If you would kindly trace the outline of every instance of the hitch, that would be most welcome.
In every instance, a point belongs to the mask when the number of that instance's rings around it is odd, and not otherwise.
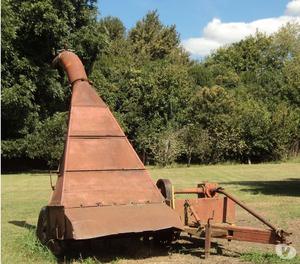
[[[214,183],[205,183],[199,184],[196,188],[174,189],[170,181],[165,179],[159,179],[157,184],[165,197],[166,201],[174,200],[174,209],[179,215],[184,225],[184,229],[188,234],[205,239],[205,258],[209,257],[212,238],[221,238],[229,241],[234,240],[268,244],[291,244],[286,238],[291,234],[276,227],[260,215],[251,209],[236,198]],[[237,204],[269,228],[265,229],[243,226],[237,226],[234,224],[235,220],[235,208]],[[175,197],[179,194],[194,194],[198,197],[185,199]]]

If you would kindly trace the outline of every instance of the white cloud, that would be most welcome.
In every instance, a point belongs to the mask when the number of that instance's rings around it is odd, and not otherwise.
[[[209,22],[203,30],[203,36],[198,38],[191,38],[187,39],[182,42],[183,47],[195,57],[200,57],[208,55],[212,51],[220,47],[225,44],[229,44],[241,40],[247,36],[255,34],[257,30],[258,31],[263,32],[267,34],[271,34],[275,32],[284,25],[289,22],[300,22],[300,0],[294,0],[289,2],[286,8],[285,16],[276,17],[272,18],[268,18],[256,20],[248,23],[243,22],[223,23],[220,19],[216,18]]]
[[[289,16],[300,16],[300,0],[292,0],[292,1],[288,3],[286,9],[285,14]]]
[[[191,39],[183,40],[182,44],[185,49],[192,55],[197,56],[204,56],[208,54],[212,50],[219,48],[221,45],[219,42],[205,38],[189,38]]]

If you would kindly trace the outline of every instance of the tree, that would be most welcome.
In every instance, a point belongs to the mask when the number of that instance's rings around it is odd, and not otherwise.
[[[181,141],[179,139],[179,132],[177,132],[170,130],[165,130],[156,135],[156,136],[153,143],[152,141],[150,147],[153,154],[154,161],[158,164],[164,166],[171,165],[181,153],[182,151]]]
[[[131,29],[127,32],[122,22],[118,18],[108,17],[97,20],[96,0],[54,0],[18,1],[4,0],[2,7],[2,66],[2,156],[6,159],[20,158],[45,159],[54,164],[59,158],[63,144],[63,133],[65,126],[65,113],[68,109],[70,93],[65,74],[52,69],[50,64],[57,50],[66,47],[75,51],[83,61],[89,76],[97,90],[114,113],[125,132],[145,161],[160,163],[166,165],[185,156],[190,164],[192,158],[201,162],[217,162],[226,160],[259,161],[281,159],[290,154],[295,155],[299,153],[300,137],[300,88],[300,28],[299,24],[289,24],[270,36],[260,33],[219,49],[201,62],[191,61],[181,46],[175,26],[167,26],[162,23],[156,11],[150,12]],[[43,144],[43,140],[48,141],[48,145]]]
[[[157,138],[165,138],[165,131],[177,131],[183,122],[186,110],[193,87],[193,83],[188,73],[188,61],[179,44],[175,28],[162,25],[156,12],[150,12],[129,32],[128,36],[124,35],[111,39],[108,52],[99,56],[95,63],[91,77],[101,95],[113,111],[130,139],[145,161],[154,161],[155,150],[158,145]],[[118,20],[110,18],[102,21],[103,25],[108,23],[109,26],[104,26],[113,30],[123,28]]]
[[[237,102],[239,106],[233,112],[237,120],[235,126],[239,128],[242,135],[242,140],[247,145],[242,152],[241,160],[247,160],[246,156],[256,161],[280,159],[286,156],[290,149],[296,149],[291,146],[298,146],[297,125],[294,128],[286,123],[291,124],[293,119],[294,124],[298,124],[297,120],[292,118],[293,114],[299,111],[300,97],[299,83],[300,45],[300,27],[297,23],[287,25],[274,34],[269,36],[259,33],[231,45],[219,49],[210,56],[203,62],[204,68],[211,73],[213,83],[220,85],[230,92]],[[285,126],[279,125],[276,120],[280,117],[285,120]]]
[[[125,27],[120,19],[116,17],[115,17],[110,16],[102,18],[99,22],[99,24],[105,34],[109,37],[109,40],[114,41],[120,39],[125,39],[126,29]]]
[[[205,66],[203,63],[198,63],[194,62],[189,68],[189,74],[193,79],[196,85],[202,87],[211,87],[214,83],[212,73],[210,68]]]
[[[62,157],[63,149],[64,145],[62,143],[65,139],[65,135],[67,128],[67,112],[59,112],[48,118],[43,122],[38,125],[33,133],[27,135],[27,139],[28,145],[26,149],[26,152],[29,157],[33,159],[37,157],[41,158],[46,161],[50,167],[57,167],[58,158]],[[47,142],[47,144],[44,143]]]
[[[203,129],[208,132],[209,142],[209,147],[210,151],[206,153],[206,158],[208,162],[213,162],[213,163],[229,159],[235,160],[244,148],[244,142],[241,140],[239,127],[237,127],[233,118],[232,117],[235,112],[235,107],[236,105],[235,98],[227,92],[224,88],[217,86],[210,88],[205,87],[198,90],[195,97],[192,99],[188,116],[191,123],[195,125],[199,130]]]
[[[245,144],[245,148],[242,154],[242,160],[250,162],[253,161],[257,162],[274,160],[286,158],[293,143],[299,139],[299,121],[296,116],[296,112],[284,103],[279,104],[272,112],[268,110],[267,106],[261,101],[256,99],[248,99],[247,101],[241,102],[239,104],[236,117],[241,130],[241,136]]]
[[[163,59],[175,49],[178,49],[179,43],[179,37],[174,25],[169,27],[170,26],[165,26],[159,21],[159,17],[156,11],[148,12],[145,17],[140,21],[138,21],[135,27],[129,31],[129,39],[133,47],[134,53],[140,56],[145,57],[152,59]]]
[[[206,155],[210,152],[209,135],[207,131],[208,130],[201,129],[201,127],[197,127],[193,124],[189,124],[181,129],[180,134],[180,139],[182,142],[182,152],[186,155],[187,161],[187,166],[189,167],[191,163],[192,159],[193,156],[198,158],[198,160],[203,161],[205,161]]]
[[[68,100],[70,93],[64,75],[60,76],[56,70],[51,69],[51,62],[57,50],[66,46],[77,49],[78,53],[86,55],[85,60],[87,65],[92,65],[94,58],[94,53],[99,53],[104,46],[104,39],[100,33],[93,31],[94,29],[91,25],[96,22],[96,10],[95,1],[80,0],[76,1],[68,0],[60,1],[52,0],[40,1],[15,1],[5,0],[2,4],[2,25],[6,25],[1,39],[2,47],[2,63],[1,67],[2,75],[2,123],[2,151],[3,157],[9,159],[13,157],[25,158],[32,157],[38,158],[39,154],[32,149],[32,153],[28,152],[28,134],[37,135],[36,131],[41,125],[58,112],[65,112],[68,108]],[[82,34],[80,38],[77,34],[79,30]]]

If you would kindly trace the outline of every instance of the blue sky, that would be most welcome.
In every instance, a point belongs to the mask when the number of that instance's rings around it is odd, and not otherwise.
[[[198,55],[203,56],[209,53],[209,47],[216,48],[221,45],[237,41],[246,35],[255,32],[255,28],[261,29],[267,33],[273,33],[278,27],[296,17],[297,21],[300,19],[300,0],[184,0],[99,0],[99,4],[100,17],[107,16],[115,16],[120,18],[128,30],[134,26],[136,22],[144,16],[148,11],[157,9],[162,22],[167,25],[175,24],[177,29],[180,34],[183,45],[193,55]],[[234,35],[232,39],[227,36],[222,35],[222,30],[225,34]]]

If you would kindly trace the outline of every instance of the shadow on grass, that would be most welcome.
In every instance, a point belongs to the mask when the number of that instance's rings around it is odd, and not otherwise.
[[[49,172],[50,170],[27,170],[29,171],[23,170],[24,171],[19,170],[15,170],[13,171],[1,171],[1,173],[3,176],[7,175],[14,176],[18,177],[19,175],[23,175],[38,176],[49,176],[50,172]],[[51,170],[51,171],[54,176],[56,170]]]
[[[204,259],[205,252],[204,250],[205,244],[205,240],[194,237],[190,237],[189,235],[181,235],[181,239],[172,244],[170,248],[170,252],[172,253],[176,253],[195,256],[199,258],[200,259]],[[212,256],[223,255],[221,256],[226,257],[235,258],[240,257],[241,254],[238,252],[227,248],[225,249],[222,245],[217,242],[211,242],[211,246],[210,255]]]
[[[239,189],[242,191],[246,192],[250,192],[253,194],[279,195],[290,196],[300,196],[300,178],[290,178],[280,181],[236,181],[224,182],[220,183],[220,186],[229,185],[234,185],[245,186],[246,188]]]
[[[191,255],[203,260],[204,256],[204,240],[193,237],[191,237],[184,233],[181,235],[180,239],[168,245],[163,245],[155,243],[154,240],[145,239],[141,240],[139,236],[135,236],[125,235],[86,240],[69,241],[64,256],[55,258],[48,248],[39,243],[35,234],[36,227],[27,223],[24,221],[14,221],[16,220],[8,222],[14,225],[25,228],[27,231],[19,241],[32,258],[43,258],[52,264],[53,261],[60,264],[65,263],[84,263],[88,264],[99,263],[114,263],[121,259],[139,260],[158,257],[165,257],[174,254]],[[225,257],[240,257],[240,253],[228,249],[224,249],[218,242],[212,242],[211,247],[211,255],[221,255]]]
[[[26,247],[38,255],[45,258],[54,261],[59,264],[76,262],[89,264],[98,263],[114,263],[121,259],[139,260],[143,259],[168,256],[175,254],[189,255],[204,259],[204,253],[205,241],[202,239],[191,237],[185,233],[181,234],[180,239],[169,245],[163,245],[154,243],[154,241],[142,241],[136,237],[125,236],[76,241],[69,245],[68,249],[62,257],[54,257],[50,250],[46,247],[41,245],[36,236],[36,226],[26,223],[26,221],[19,221],[13,220],[8,223],[27,229],[29,231],[23,236],[27,239],[22,241]],[[244,255],[230,248],[224,248],[219,242],[211,242],[211,247],[210,256],[220,256],[231,258],[239,258]]]
[[[191,255],[199,258],[199,260],[204,258],[204,240],[182,235],[179,240],[169,245],[161,245],[157,244],[152,241],[141,241],[135,238],[130,238],[126,237],[122,238],[116,238],[106,239],[108,238],[88,240],[71,246],[68,253],[63,257],[57,259],[57,263],[71,263],[78,260],[81,263],[113,263],[121,259],[139,260],[158,257],[165,257],[174,254]],[[221,255],[225,257],[240,257],[240,254],[237,252],[226,249],[226,250],[216,242],[212,242],[211,247],[211,255]]]
[[[42,246],[35,236],[35,226],[27,224],[25,221],[10,221],[10,223],[27,229],[28,231],[21,242],[25,245],[25,248],[37,257],[38,256],[48,260],[50,262],[54,261],[60,264],[65,263],[84,263],[88,264],[99,263],[114,263],[121,259],[139,260],[158,257],[165,257],[174,254],[191,255],[203,260],[204,256],[204,240],[188,236],[184,232],[179,239],[171,244],[165,245],[155,243],[153,240],[141,240],[136,236],[118,236],[78,241],[74,241],[68,245],[67,249],[64,256],[55,258],[51,252],[44,246]],[[225,249],[217,242],[212,242],[211,247],[211,255],[221,255],[225,257],[240,257],[239,253],[231,250]]]
[[[57,263],[72,263],[75,261],[81,263],[113,263],[118,260],[123,259],[127,259],[138,260],[145,259],[153,257],[168,256],[170,250],[166,247],[158,247],[154,245],[152,241],[140,241],[137,237],[133,237],[121,236],[122,237],[104,238],[94,239],[82,241],[73,241],[73,243],[69,244],[64,256],[57,258]]]
[[[37,228],[35,227],[37,226],[26,223],[26,221],[22,221],[12,220],[14,221],[10,221],[7,223],[13,224],[17,226],[25,228],[29,230],[34,230]]]

